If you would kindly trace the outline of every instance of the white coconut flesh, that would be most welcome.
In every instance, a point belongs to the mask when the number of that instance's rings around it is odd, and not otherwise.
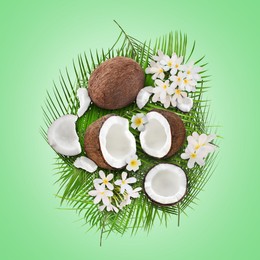
[[[80,104],[80,106],[78,110],[77,115],[80,117],[86,112],[90,104],[91,100],[88,94],[88,92],[86,88],[79,88],[77,91],[77,96],[79,100]]]
[[[49,127],[48,132],[48,143],[52,146],[55,151],[63,155],[70,156],[78,155],[81,151],[81,147],[79,142],[79,138],[77,134],[76,129],[75,123],[76,123],[78,117],[74,115],[64,115],[53,122],[51,126]]]
[[[180,103],[177,103],[177,105],[178,109],[179,109],[184,112],[189,112],[193,106],[193,100],[191,98],[187,97],[182,101],[184,102]]]
[[[136,153],[136,145],[135,138],[129,130],[129,124],[128,120],[119,116],[110,116],[104,123],[100,130],[99,137],[100,145],[102,154],[104,159],[108,164],[114,168],[123,168],[126,164],[126,160],[132,155]]]
[[[153,91],[154,88],[152,87],[145,87],[141,89],[138,94],[136,98],[136,103],[139,109],[141,109],[146,105],[149,100],[150,96],[152,95]]]
[[[97,166],[95,162],[85,156],[80,156],[82,157],[79,157],[75,160],[74,165],[77,168],[83,169],[88,172],[92,173],[97,170]]]
[[[164,205],[172,205],[178,202],[183,198],[186,193],[187,187],[187,180],[186,175],[183,170],[179,167],[175,165],[171,164],[158,164],[150,170],[147,174],[145,178],[144,184],[144,188],[147,195],[151,200],[157,203]]]
[[[161,158],[165,156],[169,151],[171,147],[172,140],[171,133],[171,129],[169,124],[166,118],[158,112],[153,111],[146,114],[148,122],[145,126],[145,130],[141,132],[139,137],[142,149],[149,155],[154,157]]]

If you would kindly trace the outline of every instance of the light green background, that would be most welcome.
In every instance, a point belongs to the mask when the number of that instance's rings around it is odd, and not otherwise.
[[[6,1],[2,0],[0,6],[0,77],[1,149],[0,194],[1,202],[0,259],[6,260],[41,259],[175,259],[260,259],[259,246],[259,185],[260,181],[259,160],[259,99],[260,95],[259,76],[259,1],[139,1]],[[206,54],[206,59],[209,63],[209,73],[213,75],[211,84],[212,88],[208,94],[212,102],[212,111],[218,124],[224,125],[218,132],[224,136],[220,150],[219,165],[213,177],[199,196],[200,200],[198,206],[194,206],[195,210],[188,210],[188,217],[183,217],[181,227],[177,228],[175,220],[168,228],[156,226],[148,236],[142,232],[133,237],[129,236],[111,236],[100,249],[98,243],[99,235],[93,231],[85,233],[86,228],[73,211],[58,210],[59,202],[53,195],[58,189],[53,184],[56,179],[52,167],[54,154],[39,135],[39,127],[42,123],[42,114],[40,106],[44,103],[45,91],[52,89],[52,80],[57,80],[59,69],[63,70],[68,65],[71,70],[72,59],[85,50],[111,46],[119,30],[111,20],[115,19],[131,34],[141,40],[152,38],[176,29],[186,32],[191,40],[197,39],[196,57]]]

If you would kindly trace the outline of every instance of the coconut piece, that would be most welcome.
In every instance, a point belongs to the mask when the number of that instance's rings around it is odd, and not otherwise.
[[[170,157],[174,154],[180,149],[183,144],[185,140],[186,132],[185,127],[180,117],[176,114],[172,112],[158,109],[155,109],[146,114],[148,122],[145,127],[144,131],[141,132],[139,137],[142,149],[149,155],[158,158],[166,158]]]
[[[92,173],[96,171],[97,170],[97,166],[94,161],[93,161],[85,156],[80,156],[82,157],[79,157],[75,160],[74,165],[76,168],[80,168],[83,169],[88,172]]]
[[[141,109],[146,105],[149,100],[149,99],[153,92],[153,87],[145,87],[141,89],[138,94],[136,98],[136,102],[139,109]]]
[[[61,117],[54,121],[50,127],[49,127],[47,135],[48,135],[48,143],[52,146],[55,151],[63,155],[70,156],[72,156],[77,155],[81,153],[81,147],[79,142],[79,138],[77,134],[76,129],[75,123],[76,123],[78,117],[74,115],[68,114],[70,115],[65,115]]]
[[[145,193],[151,201],[162,206],[170,206],[175,204],[181,201],[184,197],[187,191],[187,177],[184,171],[179,167],[175,165],[171,164],[166,164],[162,163],[164,164],[159,164],[153,167],[146,175],[144,179],[144,189]]]
[[[177,103],[177,108],[182,111],[185,112],[189,112],[193,106],[193,99],[192,99],[188,97],[184,98],[184,99],[182,103]]]
[[[89,126],[86,131],[84,143],[87,156],[96,163],[99,167],[107,169],[121,168],[126,165],[126,159],[132,155],[136,153],[136,145],[135,138],[129,130],[129,124],[128,120],[122,117],[110,114],[100,118]]]
[[[77,113],[78,117],[81,117],[87,110],[90,104],[91,100],[88,94],[88,90],[85,88],[79,88],[77,91],[77,96],[79,100],[80,104],[80,106]]]
[[[88,89],[89,95],[94,104],[95,104],[99,107],[106,109],[119,109],[125,107],[134,101],[139,91],[143,88],[144,84],[145,77],[144,72],[139,64],[132,59],[124,57],[116,57],[107,60],[97,67],[91,75],[89,81]]]

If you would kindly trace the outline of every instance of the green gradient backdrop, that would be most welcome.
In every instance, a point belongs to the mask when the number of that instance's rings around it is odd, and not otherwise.
[[[259,153],[259,56],[259,3],[255,1],[198,1],[155,1],[143,2],[139,0],[106,2],[96,1],[3,1],[0,5],[0,45],[1,131],[1,202],[0,259],[29,259],[190,259],[260,259],[259,246]],[[188,217],[183,217],[181,227],[177,227],[175,222],[167,228],[156,226],[148,236],[141,232],[134,237],[126,236],[111,236],[100,249],[98,243],[99,235],[93,231],[85,233],[87,227],[83,227],[74,212],[58,210],[59,204],[53,195],[57,190],[52,168],[54,154],[40,137],[39,127],[42,123],[42,115],[40,107],[44,101],[46,89],[52,89],[52,80],[57,80],[59,69],[63,70],[67,64],[71,69],[72,59],[85,50],[111,46],[119,29],[112,23],[114,18],[131,34],[142,40],[153,38],[172,30],[179,29],[188,34],[190,40],[197,39],[196,58],[206,53],[209,71],[213,75],[209,95],[212,100],[212,110],[218,123],[224,126],[219,133],[225,137],[222,143],[218,167],[213,177],[199,197],[199,205],[188,211]]]

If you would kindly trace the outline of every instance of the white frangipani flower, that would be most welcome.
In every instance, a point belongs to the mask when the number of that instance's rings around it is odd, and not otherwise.
[[[156,55],[152,57],[154,61],[160,62],[164,57],[165,56],[163,52],[160,50],[158,50],[157,53],[158,54],[156,57]]]
[[[163,68],[161,64],[153,61],[151,61],[150,66],[151,67],[146,68],[145,72],[147,73],[145,74],[153,74],[152,79],[155,80],[157,78],[161,78],[159,79],[163,80],[165,76]]]
[[[196,163],[201,166],[203,166],[205,163],[204,159],[205,155],[205,151],[204,148],[201,148],[196,151],[194,151],[193,146],[190,145],[189,144],[185,150],[185,153],[182,153],[181,156],[182,159],[189,159],[187,164],[188,168],[193,168],[195,163]]]
[[[201,78],[200,74],[198,73],[202,71],[202,68],[198,66],[196,66],[195,67],[194,62],[189,62],[188,64],[183,66],[182,69],[183,70],[186,77],[190,79],[192,79],[196,81],[199,81]]]
[[[211,134],[209,135],[203,134],[199,135],[197,132],[193,132],[192,135],[187,138],[189,144],[192,145],[195,151],[199,150],[202,146],[203,147],[205,148],[207,153],[214,152],[216,147],[216,146],[210,143],[212,141],[216,138],[216,136],[215,134]]]
[[[141,166],[141,162],[138,158],[137,155],[132,155],[131,157],[126,160],[127,165],[126,169],[129,171],[133,171],[136,172],[139,168],[140,164]]]
[[[140,131],[143,131],[145,128],[144,124],[145,125],[148,121],[147,122],[147,117],[142,113],[139,113],[133,116],[132,117],[131,122],[132,122],[131,126],[133,129],[137,129],[136,128]]]
[[[113,211],[117,213],[119,212],[117,211],[119,211],[117,207],[111,204],[111,203],[110,201],[108,205],[104,205],[104,204],[100,206],[99,205],[99,210],[102,211],[104,211],[105,208],[107,211]]]
[[[100,178],[94,180],[94,183],[101,184],[101,186],[105,186],[104,187],[106,186],[109,190],[113,190],[114,189],[113,185],[108,181],[111,181],[113,179],[114,175],[113,174],[109,174],[106,176],[104,172],[105,171],[100,170],[99,173]]]
[[[140,196],[139,192],[143,189],[140,187],[133,189],[125,194],[124,196],[124,200],[120,203],[119,208],[121,209],[125,206],[131,204],[131,198],[136,198],[140,197]]]
[[[185,148],[185,153],[182,153],[181,156],[182,159],[189,159],[188,164],[188,168],[193,168],[195,163],[200,164],[198,165],[203,166],[205,163],[204,159],[210,152],[214,152],[215,150],[215,145],[209,143],[217,136],[213,134],[209,135],[203,134],[199,135],[197,132],[193,132],[191,136],[188,136],[187,141],[188,139],[188,145],[186,149]]]
[[[184,79],[185,77],[184,73],[180,71],[179,71],[177,75],[172,75],[169,79],[172,81],[171,86],[175,88],[176,86],[181,87]]]
[[[168,71],[174,68],[174,64],[176,59],[176,55],[174,53],[170,58],[168,55],[164,55],[160,61],[160,64],[164,65],[163,66],[164,71]]]
[[[175,52],[169,60],[168,59],[168,64],[172,66],[170,67],[171,66],[167,66],[171,69],[170,71],[171,75],[175,75],[176,74],[178,70],[182,70],[183,65],[180,64],[183,62],[183,58],[182,56],[178,57]],[[162,64],[162,61],[161,62]]]
[[[102,199],[102,201],[104,205],[108,205],[110,201],[109,202],[109,197],[111,197],[113,196],[113,192],[111,190],[107,190],[106,191],[105,186],[102,186],[96,183],[94,183],[95,190],[90,191],[89,194],[91,196],[95,197],[94,202],[94,204],[98,204]]]
[[[175,88],[174,91],[175,91],[173,96],[171,98],[171,103],[173,107],[176,107],[178,103],[183,103],[184,99],[187,97],[187,93],[177,88]]]
[[[119,192],[123,194],[126,189],[127,193],[129,190],[130,192],[132,188],[129,184],[135,183],[136,182],[136,178],[133,177],[127,178],[127,174],[126,172],[122,172],[122,176],[121,174],[122,179],[120,180],[115,181],[115,184],[121,187]]]
[[[166,82],[159,80],[155,80],[155,85],[157,86],[153,89],[154,95],[152,98],[153,103],[154,102],[161,101],[163,103],[165,102],[168,95],[172,95],[174,92],[174,90],[172,86],[170,86],[169,80],[164,81]]]
[[[180,87],[182,89],[187,91],[188,92],[195,92],[196,90],[196,81],[192,79],[188,78],[184,78],[186,79],[183,79],[183,81]]]

